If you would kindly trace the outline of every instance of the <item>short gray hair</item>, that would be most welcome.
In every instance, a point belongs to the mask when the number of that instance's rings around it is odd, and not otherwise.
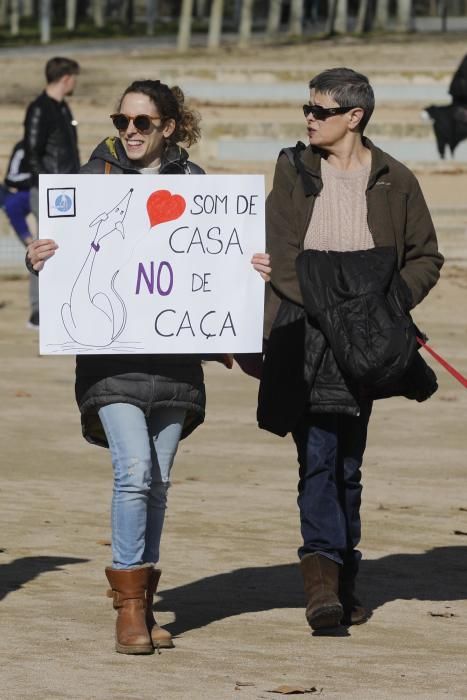
[[[375,103],[374,92],[366,76],[351,69],[343,67],[337,68],[328,69],[320,73],[310,80],[309,87],[317,92],[327,94],[332,97],[339,106],[346,107],[359,107],[364,110],[364,114],[358,128],[362,134],[374,110]]]

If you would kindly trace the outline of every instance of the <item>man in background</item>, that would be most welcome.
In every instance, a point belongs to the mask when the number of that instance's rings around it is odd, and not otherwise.
[[[39,214],[38,189],[39,175],[48,173],[53,174],[61,173],[65,174],[78,172],[80,165],[77,137],[77,124],[67,103],[64,98],[73,94],[79,72],[79,66],[76,61],[62,57],[54,57],[48,61],[45,68],[46,86],[44,90],[27,108],[24,126],[24,143],[27,167],[31,175],[30,206],[37,221]],[[32,275],[30,285],[31,315],[29,325],[38,329],[39,321],[38,277]]]

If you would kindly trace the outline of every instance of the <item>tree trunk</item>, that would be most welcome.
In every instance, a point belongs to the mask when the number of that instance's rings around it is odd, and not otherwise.
[[[410,32],[414,30],[413,9],[412,0],[397,0],[397,30],[401,32]]]
[[[337,0],[336,6],[336,10],[334,26],[334,31],[339,33],[346,34],[347,30],[348,15],[347,0]]]
[[[388,30],[389,14],[389,0],[376,0],[375,19],[374,17],[373,28],[379,30]]]
[[[181,14],[177,42],[177,50],[180,52],[186,51],[190,48],[191,29],[193,6],[193,0],[182,0]]]
[[[212,0],[209,28],[208,41],[208,49],[216,49],[219,47],[221,40],[222,26],[223,12],[224,0]]]
[[[369,0],[359,0],[359,7],[354,32],[357,34],[363,34],[367,29],[367,21],[369,9]]]
[[[147,34],[151,36],[154,34],[157,17],[158,9],[158,4],[157,0],[147,0],[146,5]]]
[[[124,26],[129,27],[133,26],[134,18],[134,5],[133,0],[122,0],[119,11],[119,20]]]
[[[251,38],[253,17],[253,8],[254,0],[243,0],[241,10],[238,44],[239,48],[244,48],[248,46]]]
[[[7,22],[8,14],[8,0],[0,0],[0,26],[6,26]]]
[[[104,27],[104,11],[103,0],[92,0],[92,14],[94,23],[96,27],[100,29]]]
[[[40,38],[41,44],[46,44],[50,43],[51,33],[51,0],[40,0],[39,14],[40,34]]]
[[[268,38],[272,38],[278,34],[280,30],[280,25],[282,5],[282,0],[269,0],[268,18],[267,19],[266,34]]]
[[[10,0],[10,32],[11,36],[19,36],[20,6],[19,0]]]
[[[67,31],[72,32],[76,29],[77,0],[67,0],[66,5],[66,27]]]
[[[303,17],[304,8],[303,6],[304,0],[291,0],[290,13],[289,27],[288,34],[294,36],[298,36],[302,35]]]
[[[441,20],[441,30],[443,33],[447,31],[447,21],[448,13],[447,0],[441,0],[439,9]]]
[[[325,35],[330,35],[334,34],[335,19],[336,15],[337,4],[337,0],[327,0],[328,9],[325,31]]]

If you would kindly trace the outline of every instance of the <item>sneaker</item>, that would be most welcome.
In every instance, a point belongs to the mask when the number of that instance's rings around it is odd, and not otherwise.
[[[33,311],[31,315],[27,324],[27,327],[34,330],[38,330],[39,328],[39,311]]]

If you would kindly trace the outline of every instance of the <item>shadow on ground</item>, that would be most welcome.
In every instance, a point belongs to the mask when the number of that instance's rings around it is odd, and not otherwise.
[[[201,579],[185,585],[159,592],[160,600],[156,605],[156,610],[175,612],[177,620],[165,627],[175,636],[231,616],[280,608],[302,608],[305,602],[298,564],[286,564],[276,566],[244,568]],[[438,547],[421,554],[396,554],[362,562],[359,580],[359,593],[372,611],[395,599],[439,601],[467,600],[467,546],[455,547]]]
[[[25,557],[17,559],[7,564],[0,565],[0,601],[10,593],[20,589],[28,582],[34,579],[43,573],[55,571],[62,571],[61,567],[72,564],[77,564],[87,562],[87,559],[65,557],[43,556],[37,557]]]

